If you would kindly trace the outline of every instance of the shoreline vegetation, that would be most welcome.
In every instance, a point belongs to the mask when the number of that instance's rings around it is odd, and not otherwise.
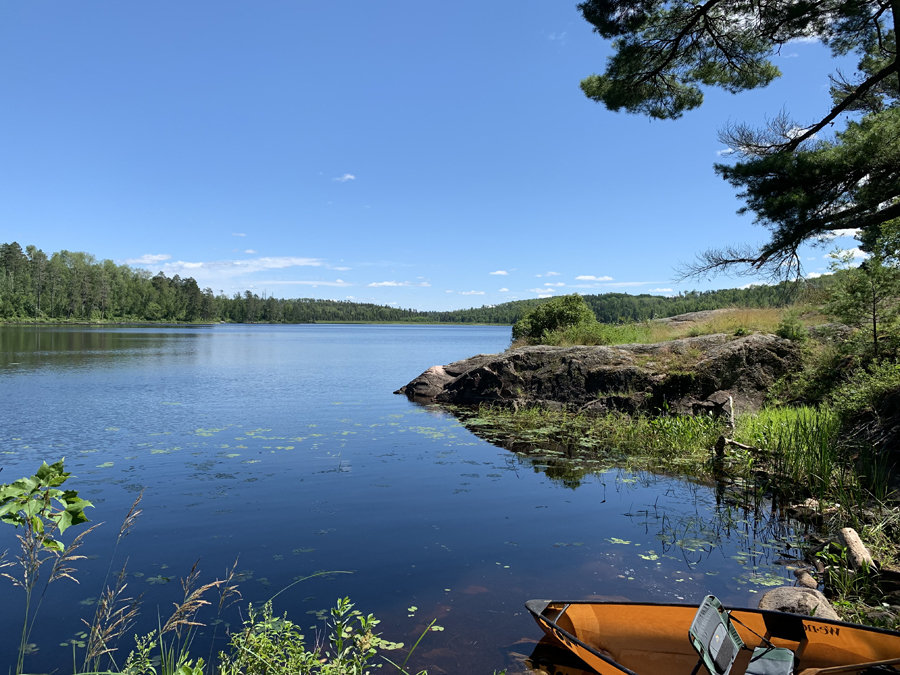
[[[731,340],[756,334],[773,334],[798,346],[800,365],[771,384],[761,410],[738,410],[736,416],[675,414],[663,408],[584,413],[529,405],[454,408],[463,425],[484,439],[522,455],[540,457],[547,475],[575,487],[585,476],[615,467],[672,474],[707,482],[742,508],[768,509],[813,529],[805,562],[796,567],[825,591],[844,620],[900,630],[900,489],[897,444],[900,433],[900,287],[894,267],[874,292],[872,268],[843,268],[828,277],[790,284],[685,294],[674,298],[617,294],[556,297],[446,313],[427,313],[335,301],[263,299],[248,292],[230,298],[200,290],[193,279],[168,278],[66,252],[48,258],[32,247],[17,258],[13,245],[1,245],[0,256],[0,321],[28,324],[49,319],[49,325],[136,325],[189,325],[231,323],[297,323],[298,309],[311,310],[316,322],[370,323],[513,324],[511,351],[532,346],[650,345],[690,337],[725,335]],[[293,624],[260,607],[243,634],[245,640],[263,640],[256,646],[295,671],[338,675],[346,622],[358,623],[351,660],[362,668],[379,647],[388,648],[370,629],[375,619],[356,614],[346,598],[332,613],[332,640],[307,646],[292,631]],[[190,640],[175,632],[178,641],[164,646],[160,635],[144,636],[131,660],[112,665],[110,672],[153,673],[151,651],[159,649],[163,674],[198,675],[211,664],[189,654]],[[48,542],[31,537],[32,549],[44,555],[53,569],[67,570],[79,539],[65,546],[54,539],[61,511],[46,513]],[[858,529],[877,561],[861,574],[848,575],[847,552],[835,534],[849,524]],[[655,358],[652,368],[664,375],[689,376],[705,356],[698,350]],[[200,587],[193,572],[185,583],[185,607],[194,612],[205,603],[195,592],[229,586],[228,578]],[[109,625],[123,626],[129,611],[112,583],[106,593]],[[258,658],[229,670],[226,654],[219,672],[270,672]],[[125,311],[124,289],[133,289],[151,316]],[[61,463],[47,485],[29,484],[37,493],[58,487],[65,479]],[[27,602],[18,673],[34,619]],[[32,493],[29,503],[50,505],[52,498]],[[351,315],[362,308],[375,312],[374,318]],[[118,269],[122,284],[105,285]],[[80,673],[100,670],[86,662]],[[235,654],[250,653],[246,643]],[[331,319],[314,314],[321,308]]]
[[[614,468],[678,475],[700,480],[757,509],[763,501],[776,513],[812,528],[822,537],[810,536],[806,562],[797,569],[830,597],[843,620],[900,630],[900,384],[898,296],[861,319],[846,303],[847,287],[869,272],[862,269],[834,278],[831,292],[809,301],[778,309],[740,309],[706,312],[656,321],[614,325],[598,323],[580,296],[563,296],[525,316],[514,328],[508,355],[521,348],[538,345],[553,346],[651,344],[725,332],[734,340],[755,333],[776,335],[799,346],[799,366],[773,382],[760,409],[727,414],[676,414],[665,407],[624,412],[613,410],[580,412],[539,403],[490,404],[453,408],[464,426],[479,436],[521,455],[539,457],[549,475],[576,485],[584,476]],[[846,526],[856,527],[877,560],[872,567],[853,575],[847,563],[847,551],[837,534]],[[705,355],[673,354],[668,364],[654,356],[655,373],[692,373]]]
[[[160,326],[190,326],[207,327],[225,325],[263,325],[267,326],[288,325],[406,325],[429,326],[458,326],[462,327],[477,326],[502,326],[507,324],[470,322],[464,324],[456,322],[424,321],[387,321],[319,320],[287,323],[283,322],[271,322],[197,321],[170,321],[166,320],[154,321],[82,320],[50,320],[43,318],[38,320],[17,319],[0,321],[0,325],[17,326]]]
[[[0,323],[36,323],[66,321],[133,323],[311,323],[315,322],[460,324],[465,325],[513,325],[531,311],[549,302],[549,298],[536,298],[450,311],[423,311],[376,304],[306,298],[277,298],[248,291],[227,294],[208,287],[201,289],[195,279],[156,273],[105,260],[84,252],[60,251],[49,255],[31,244],[23,248],[16,242],[0,244]],[[684,292],[672,297],[644,294],[609,293],[583,296],[598,321],[609,324],[639,322],[656,318],[725,307],[771,308],[787,306],[801,297],[820,295],[831,283],[827,276],[796,283],[752,286],[748,288]]]

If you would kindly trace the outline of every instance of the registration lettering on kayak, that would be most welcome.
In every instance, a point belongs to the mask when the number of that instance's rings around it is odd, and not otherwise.
[[[838,636],[840,631],[839,627],[824,625],[816,625],[804,623],[804,628],[806,632],[812,632],[818,634],[824,634]]]

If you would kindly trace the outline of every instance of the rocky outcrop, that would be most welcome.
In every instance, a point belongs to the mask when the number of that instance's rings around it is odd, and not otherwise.
[[[411,399],[433,399],[444,390],[448,384],[468,371],[494,359],[497,355],[489,355],[482,354],[443,366],[439,365],[433,366],[406,385],[393,393],[398,394],[405,394]]]
[[[690,414],[699,403],[699,409],[715,408],[730,396],[738,410],[757,409],[775,380],[799,365],[799,351],[794,343],[771,335],[732,336],[717,334],[646,345],[560,347],[529,346],[494,355],[480,355],[444,366],[432,367],[396,392],[412,399],[458,404],[492,403],[510,405],[539,405],[547,407],[597,411],[669,408]]]
[[[666,325],[671,328],[680,328],[689,327],[701,323],[709,321],[714,318],[720,316],[733,312],[734,309],[725,308],[721,309],[696,311],[664,318],[655,319],[652,321]]]

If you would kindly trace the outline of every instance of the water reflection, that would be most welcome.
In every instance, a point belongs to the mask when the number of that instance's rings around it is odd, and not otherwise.
[[[116,362],[121,366],[123,361],[138,360],[147,356],[169,354],[176,347],[171,338],[171,333],[161,332],[158,327],[142,328],[121,328],[114,330],[108,328],[35,326],[2,326],[0,330],[0,368],[23,370],[95,367]],[[183,328],[176,329],[183,338],[202,338],[211,336],[210,330]],[[194,353],[194,346],[187,340],[182,339],[177,342],[177,351],[182,355]]]
[[[747,506],[737,485],[706,486],[672,476],[633,474],[549,447],[542,455],[499,448],[473,435],[443,410],[417,406],[391,392],[430,365],[505,348],[509,329],[382,326],[221,327],[197,329],[68,329],[0,328],[0,461],[3,482],[33,473],[42,460],[65,458],[75,487],[96,504],[89,517],[108,523],[91,535],[78,568],[80,585],[60,582],[51,587],[28,669],[49,672],[72,654],[60,645],[74,638],[102,589],[107,569],[127,565],[129,590],[145,596],[137,630],[148,632],[180,596],[179,582],[200,557],[204,583],[221,576],[237,559],[243,605],[230,608],[220,619],[235,627],[246,614],[246,604],[276,597],[275,614],[286,613],[305,630],[315,627],[338,596],[349,595],[360,610],[380,617],[385,638],[412,643],[433,618],[445,631],[429,633],[408,665],[409,672],[489,672],[509,665],[504,647],[541,636],[522,604],[531,597],[587,598],[601,595],[662,602],[698,598],[711,591],[732,605],[753,604],[758,593],[790,576],[778,562],[793,554],[793,524],[770,516],[766,499]],[[144,487],[143,515],[110,564],[119,522]],[[0,586],[0,606],[20,608],[21,592],[4,581]],[[15,530],[0,526],[0,550],[16,549]],[[196,642],[205,654],[213,639],[212,614]],[[0,662],[11,663],[13,646],[0,640]],[[352,572],[312,578],[292,586],[296,580],[321,570]]]

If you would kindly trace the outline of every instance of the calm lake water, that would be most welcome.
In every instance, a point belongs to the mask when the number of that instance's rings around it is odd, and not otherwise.
[[[265,601],[300,577],[322,570],[352,572],[305,580],[278,595],[274,607],[304,628],[322,625],[322,612],[340,596],[350,596],[360,610],[379,616],[384,637],[410,644],[433,618],[445,630],[428,633],[409,664],[436,673],[523,671],[516,654],[528,654],[542,634],[522,606],[531,597],[574,599],[597,596],[659,601],[697,600],[710,591],[729,604],[755,606],[759,594],[791,577],[778,560],[791,555],[795,535],[788,527],[723,502],[715,489],[678,478],[608,471],[568,485],[545,474],[546,465],[479,440],[442,409],[417,405],[391,393],[430,366],[481,353],[501,352],[509,343],[510,328],[364,325],[221,326],[208,327],[46,328],[0,326],[0,482],[11,482],[63,457],[73,476],[67,484],[95,504],[89,518],[105,524],[92,533],[82,551],[91,558],[77,562],[79,585],[63,579],[49,588],[32,641],[38,650],[25,661],[29,672],[70,671],[71,647],[59,646],[79,634],[102,588],[121,521],[143,487],[142,517],[116,551],[113,568],[127,564],[129,591],[144,596],[138,631],[149,632],[182,596],[179,581],[199,558],[203,581],[212,581],[238,559],[243,600],[222,618],[231,625],[239,624],[248,602]],[[24,592],[0,578],[0,607],[4,607],[0,664],[14,664]],[[0,525],[0,551],[18,552],[14,528]],[[207,654],[212,627],[198,637],[198,654]],[[133,644],[123,640],[121,661]]]

